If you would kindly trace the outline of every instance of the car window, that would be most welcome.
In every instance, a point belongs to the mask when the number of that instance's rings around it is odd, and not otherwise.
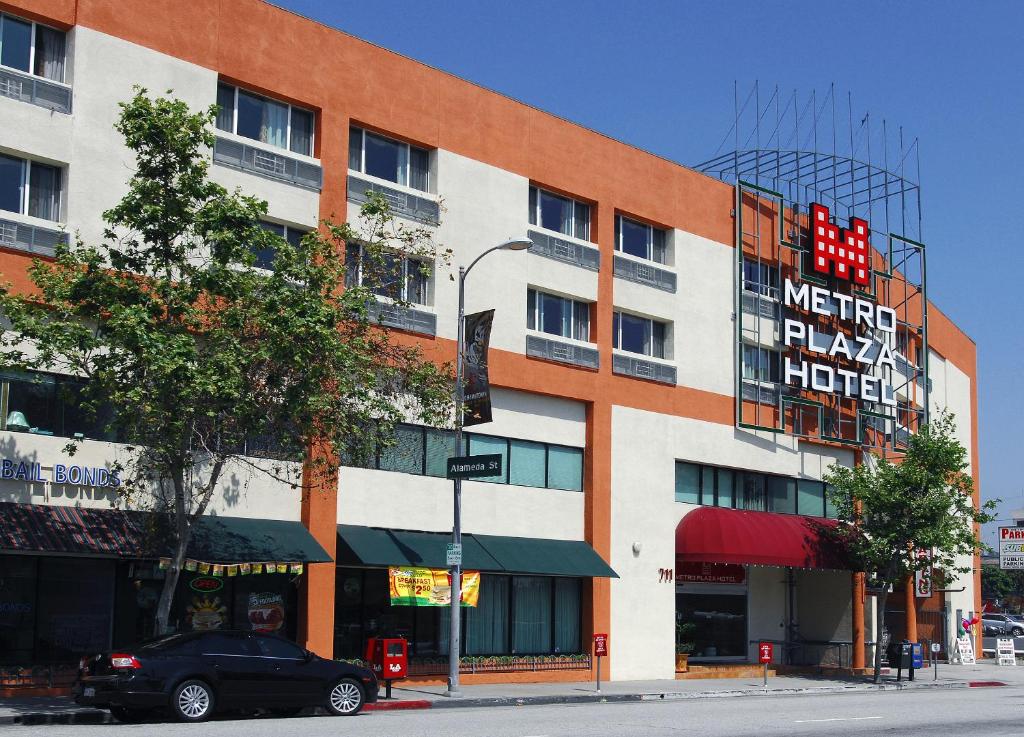
[[[301,659],[305,656],[305,651],[296,645],[278,638],[258,636],[256,638],[261,654],[267,657],[291,659]]]
[[[207,655],[221,655],[236,656],[255,655],[246,637],[215,632],[204,635],[199,641],[199,647],[202,654]]]

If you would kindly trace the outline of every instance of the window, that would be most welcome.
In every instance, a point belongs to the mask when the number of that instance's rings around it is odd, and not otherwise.
[[[61,179],[61,169],[50,165],[0,154],[0,210],[56,221],[60,220]]]
[[[778,383],[781,379],[781,353],[758,346],[743,345],[743,380]]]
[[[65,33],[61,31],[4,14],[0,14],[0,65],[58,82],[64,82],[65,60]]]
[[[261,221],[260,225],[265,229],[284,239],[296,248],[307,231],[300,230],[293,227],[265,221]],[[273,270],[273,264],[276,254],[272,246],[264,249],[252,249],[255,259],[254,266],[268,270]]]
[[[212,632],[199,639],[199,650],[205,655],[251,656],[256,654],[248,637],[224,633]]]
[[[255,639],[262,656],[271,658],[299,660],[303,659],[306,651],[294,644],[278,638],[257,635]]]
[[[528,293],[528,304],[527,325],[529,329],[572,339],[589,342],[589,322],[590,304],[530,289]]]
[[[61,437],[79,437],[111,441],[116,440],[116,434],[108,428],[113,418],[113,410],[109,405],[101,407],[95,412],[88,412],[82,405],[83,381],[69,377],[37,373],[11,374],[0,379],[0,399],[5,399],[4,410],[0,415],[0,428],[10,431]]]
[[[400,300],[419,305],[428,305],[431,265],[427,261],[408,257],[395,253],[386,253],[375,259],[364,257],[363,249],[357,244],[346,244],[346,286],[351,287],[361,285],[369,287],[374,294],[396,300]]]
[[[616,311],[613,315],[613,346],[621,350],[658,358],[666,359],[666,339],[667,327],[665,323],[655,320]]]
[[[779,269],[766,263],[756,261],[744,258],[743,265],[743,289],[777,300],[779,296]]]
[[[427,150],[355,127],[351,127],[349,137],[349,169],[363,173],[422,191],[429,191],[429,154]]]
[[[518,576],[513,578],[513,653],[545,653],[552,651],[552,599],[551,580],[545,577],[533,576]]]
[[[616,250],[640,258],[663,264],[667,262],[666,232],[653,226],[626,218],[620,215],[616,217]]]
[[[675,463],[675,501],[684,503],[750,510],[835,518],[835,508],[825,500],[825,485],[820,481],[793,478],[748,471],[741,471],[680,461]]]
[[[529,190],[529,223],[550,230],[583,240],[590,240],[590,206],[586,204],[531,186]]]
[[[583,449],[574,447],[498,436],[466,433],[464,441],[466,452],[473,454],[497,454],[502,456],[502,474],[495,476],[475,479],[481,481],[539,488],[581,491],[583,484]],[[453,431],[400,423],[395,429],[394,443],[382,448],[363,463],[357,463],[351,458],[343,458],[343,465],[445,478],[447,459],[460,454],[455,447]]]
[[[314,112],[270,99],[224,83],[219,83],[217,94],[218,111],[216,125],[219,129],[307,156],[313,156]]]

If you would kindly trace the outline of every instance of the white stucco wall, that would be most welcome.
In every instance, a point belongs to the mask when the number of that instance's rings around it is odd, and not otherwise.
[[[611,565],[621,578],[611,580],[612,678],[617,679],[672,678],[674,673],[674,636],[675,584],[659,581],[658,568],[675,568],[675,530],[683,516],[697,507],[674,501],[675,461],[680,460],[797,477],[818,479],[831,462],[852,464],[852,453],[798,442],[790,437],[749,433],[729,426],[615,406],[612,415],[612,454]],[[784,618],[783,597],[768,581],[785,576],[781,569],[751,567],[750,638],[779,639],[777,625]],[[639,555],[633,553],[633,542],[642,544]],[[850,595],[848,586],[844,595],[848,606]]]
[[[436,531],[451,531],[453,514],[451,480],[394,472],[343,467],[339,477],[338,522],[344,524]],[[580,492],[470,481],[463,481],[462,524],[465,532],[556,539],[583,540],[583,522],[584,494]],[[585,444],[585,408],[581,403],[495,388],[492,395],[494,422],[472,429],[480,433],[581,447]]]

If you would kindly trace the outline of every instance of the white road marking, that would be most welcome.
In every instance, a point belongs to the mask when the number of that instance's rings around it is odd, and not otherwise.
[[[881,716],[865,716],[861,717],[837,718],[812,719],[802,720],[795,720],[795,723],[803,723],[826,722],[848,721],[865,720],[881,719]]]

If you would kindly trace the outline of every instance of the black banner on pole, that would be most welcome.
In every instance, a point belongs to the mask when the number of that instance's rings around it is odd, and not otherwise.
[[[463,410],[463,426],[470,426],[492,422],[490,391],[488,372],[488,352],[491,327],[494,313],[493,309],[465,316],[465,343],[463,353],[463,372],[465,384],[465,390]]]

